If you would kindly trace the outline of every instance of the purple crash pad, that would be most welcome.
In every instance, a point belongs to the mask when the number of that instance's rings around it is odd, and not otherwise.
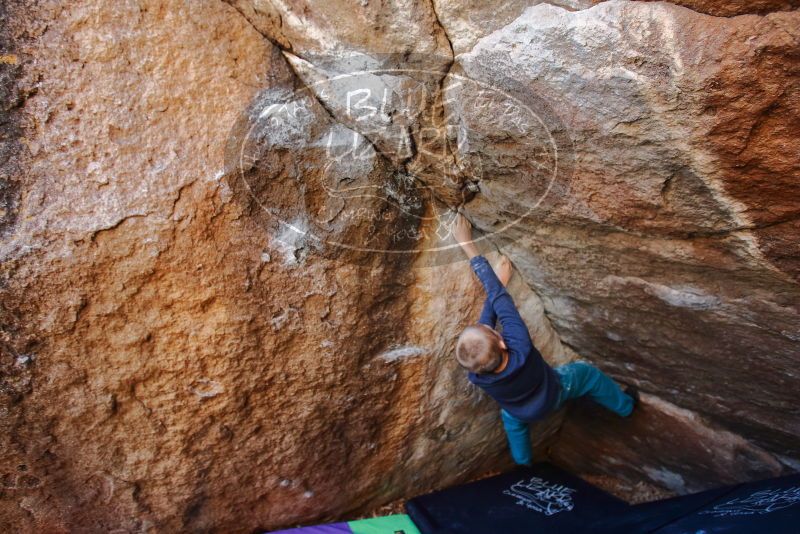
[[[270,532],[270,534],[352,534],[352,531],[346,522],[337,523],[321,525],[317,525],[290,529]]]

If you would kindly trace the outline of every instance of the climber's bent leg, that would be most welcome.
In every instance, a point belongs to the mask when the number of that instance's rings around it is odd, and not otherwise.
[[[529,433],[529,427],[527,423],[516,418],[501,408],[501,416],[508,441],[510,452],[515,463],[521,465],[531,465],[533,453]]]
[[[619,387],[611,378],[596,367],[586,362],[576,361],[554,368],[561,380],[562,390],[559,402],[559,407],[564,401],[587,395],[599,404],[619,415],[625,417],[631,414],[634,404],[633,399],[622,391]]]

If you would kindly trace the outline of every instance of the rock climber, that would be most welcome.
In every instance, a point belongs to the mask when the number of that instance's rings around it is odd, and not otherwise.
[[[529,433],[529,423],[540,420],[561,407],[568,400],[587,395],[596,402],[622,417],[628,417],[638,403],[639,395],[635,386],[628,386],[625,392],[609,377],[596,367],[584,361],[577,361],[553,368],[543,358],[532,342],[527,328],[517,310],[512,298],[505,288],[513,273],[511,261],[505,256],[501,257],[496,274],[486,259],[480,254],[472,238],[472,224],[459,213],[453,223],[453,235],[469,259],[472,268],[485,289],[486,297],[480,317],[476,324],[466,327],[459,337],[456,346],[457,362],[468,371],[468,379],[497,401],[512,457],[516,464],[530,465],[532,461],[532,449]],[[498,320],[502,329],[501,333],[494,329]]]

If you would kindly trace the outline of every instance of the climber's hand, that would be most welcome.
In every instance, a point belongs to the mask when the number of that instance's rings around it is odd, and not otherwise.
[[[477,248],[472,240],[472,228],[470,222],[463,215],[459,213],[453,222],[452,231],[454,238],[460,245],[469,258],[479,255]]]
[[[462,245],[467,242],[472,241],[471,225],[464,215],[458,212],[452,224],[452,233],[457,242]]]
[[[495,269],[498,278],[503,286],[506,287],[511,278],[513,273],[513,267],[510,260],[506,255],[501,256]]]

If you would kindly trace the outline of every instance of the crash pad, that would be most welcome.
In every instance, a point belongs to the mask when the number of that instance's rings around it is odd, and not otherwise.
[[[590,532],[591,525],[609,514],[621,513],[629,507],[626,503],[549,463],[542,462],[507,473],[411,499],[406,503],[406,510],[423,534],[497,533],[510,534],[529,534],[533,532]]]
[[[655,531],[658,534],[718,534],[749,533],[796,534],[800,532],[800,474],[741,484],[695,511]]]
[[[586,482],[548,463],[540,463],[533,466],[411,499],[406,505],[407,512],[422,534],[552,533],[631,534],[795,534],[800,533],[800,474],[728,486],[658,501],[630,506]]]
[[[344,523],[338,523],[319,525],[315,525],[288,529],[277,531],[273,531],[264,534],[352,534],[352,530],[349,528],[348,524],[343,522]]]
[[[353,534],[420,534],[416,526],[408,516],[404,514],[397,514],[395,515],[372,518],[348,522]]]
[[[401,514],[357,520],[346,522],[309,526],[273,532],[269,534],[420,534],[417,528],[407,515]]]
[[[722,487],[698,493],[630,506],[621,513],[610,514],[596,522],[593,526],[593,534],[646,533],[651,533],[684,517],[700,510],[731,492],[734,487]]]

